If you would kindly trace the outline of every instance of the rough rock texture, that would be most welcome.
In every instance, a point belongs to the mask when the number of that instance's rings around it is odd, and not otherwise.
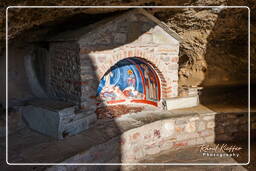
[[[247,20],[248,12],[246,8],[240,9],[191,9],[184,9],[177,13],[172,17],[168,16],[168,13],[164,13],[162,17],[167,19],[168,25],[175,30],[182,36],[184,40],[181,47],[180,60],[181,67],[180,72],[180,84],[195,86],[203,83],[205,85],[234,84],[245,83],[248,76],[247,70],[248,62],[248,33],[248,27]],[[254,58],[252,60],[252,69],[256,69],[253,64],[255,62]]]
[[[206,86],[211,86],[223,84],[242,84],[247,82],[247,39],[247,9],[222,9],[218,8],[206,9],[195,9],[188,8],[184,9],[149,9],[156,17],[165,22],[182,36],[184,40],[181,45],[180,62],[181,66],[180,73],[180,85],[196,86],[202,84]],[[80,27],[97,21],[104,17],[113,15],[125,9],[73,9],[9,9],[9,32],[10,44],[18,40],[25,41],[40,41],[57,33],[58,32]],[[129,0],[98,1],[82,0],[78,1],[68,0],[58,1],[54,0],[49,3],[45,1],[15,1],[17,0],[9,1],[5,0],[0,2],[0,6],[5,7],[11,5],[101,5],[208,5],[245,5],[251,7],[251,81],[255,82],[256,78],[255,37],[255,12],[256,5],[255,1],[251,0],[232,1],[228,0],[183,0],[179,1],[169,0],[150,0],[152,1],[139,0],[134,2]],[[4,41],[5,33],[5,10],[3,7],[0,11],[1,18],[0,23],[2,27],[0,31],[0,39],[1,45]],[[4,46],[1,46],[0,53],[2,57],[4,53]],[[5,76],[1,73],[1,77]]]

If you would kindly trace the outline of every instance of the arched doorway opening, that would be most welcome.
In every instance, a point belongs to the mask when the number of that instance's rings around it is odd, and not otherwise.
[[[99,104],[110,104],[131,103],[143,103],[152,105],[157,106],[161,98],[160,83],[158,76],[152,66],[148,62],[141,58],[135,57],[131,57],[122,60],[118,62],[107,71],[100,81],[99,86],[97,92],[97,99],[99,102]]]

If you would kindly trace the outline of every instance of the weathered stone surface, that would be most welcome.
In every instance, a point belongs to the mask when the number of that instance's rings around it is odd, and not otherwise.
[[[93,113],[89,115],[85,114],[87,113],[74,114],[74,106],[67,106],[63,105],[61,109],[58,105],[55,106],[55,107],[48,103],[55,103],[52,101],[41,101],[38,103],[34,103],[28,106],[23,107],[22,111],[22,115],[25,121],[31,129],[36,130],[36,131],[49,136],[61,139],[69,135],[74,135],[79,133],[89,128],[96,120],[96,114]],[[56,104],[62,104],[59,102],[55,102]]]
[[[69,157],[65,162],[76,162],[80,163],[93,162],[107,162],[114,156],[121,154],[122,160],[128,162],[136,162],[141,159],[149,158],[153,153],[168,150],[172,151],[193,145],[204,144],[219,140],[217,136],[222,136],[222,140],[230,140],[235,136],[227,133],[223,134],[219,134],[215,129],[205,129],[208,131],[198,131],[198,124],[194,124],[197,128],[195,133],[179,132],[175,129],[173,134],[168,134],[167,138],[163,132],[164,130],[172,130],[172,123],[176,128],[182,125],[176,125],[175,120],[180,119],[189,120],[192,118],[197,118],[199,119],[192,122],[204,122],[206,126],[207,121],[203,119],[204,114],[199,115],[193,113],[198,107],[190,109],[191,114],[181,115],[178,111],[177,113],[169,111],[150,111],[133,114],[129,114],[114,121],[112,120],[107,121],[99,120],[101,124],[98,124],[94,127],[78,135],[65,138],[60,144],[57,140],[52,143],[48,140],[40,141],[40,137],[45,140],[47,137],[36,134],[27,137],[29,134],[23,131],[19,133],[22,137],[26,137],[29,141],[24,145],[24,149],[18,148],[18,153],[22,155],[23,159],[12,156],[15,160],[20,161],[28,160],[30,157],[25,155],[29,154],[33,157],[33,161],[59,161],[64,159],[57,158],[61,156]],[[144,123],[138,118],[149,116],[152,114],[160,116],[159,117]],[[122,123],[126,121],[127,117],[132,126],[120,132],[119,131],[122,127]],[[48,154],[47,159],[40,156],[35,148]],[[11,141],[10,151],[13,151],[13,148],[17,147],[16,141]],[[191,154],[187,152],[187,155],[181,154],[183,161]],[[149,150],[150,155],[146,155],[145,147]],[[70,153],[80,153],[71,157],[70,157]],[[247,115],[243,113],[243,115],[236,118],[242,118]],[[225,119],[219,122],[228,122],[230,121]],[[14,136],[9,136],[10,139],[15,140]],[[141,124],[132,124],[138,122],[139,120]],[[29,143],[32,139],[33,145]],[[72,170],[71,166],[67,167]],[[206,110],[205,114],[210,110]],[[81,116],[76,118],[81,119]],[[71,119],[68,116],[67,119]],[[178,137],[184,140],[178,139]],[[57,149],[63,149],[60,151]],[[201,113],[204,108],[202,108]]]
[[[197,106],[199,103],[199,101],[198,96],[192,96],[190,97],[179,97],[170,99],[166,99],[167,105],[167,109],[169,110],[182,108],[191,107]]]
[[[174,120],[163,120],[162,122],[161,135],[164,139],[164,137],[169,137],[173,134],[175,133],[175,124]]]
[[[201,121],[198,123],[198,127],[197,130],[200,131],[204,130],[206,127],[205,122]]]
[[[213,121],[209,121],[207,124],[207,128],[214,128],[215,126],[215,122]]]
[[[66,43],[57,43],[55,42],[50,44],[50,50],[49,54],[50,54],[48,66],[47,65],[49,74],[47,79],[49,80],[47,86],[49,90],[49,94],[56,97],[61,98],[68,101],[77,103],[78,102],[80,98],[81,90],[80,86],[85,83],[80,79],[79,53],[79,49],[78,44],[74,43],[64,42]]]
[[[206,144],[207,143],[214,143],[215,141],[215,135],[213,135],[205,137]]]
[[[192,122],[188,122],[185,127],[185,131],[189,133],[195,132],[196,130],[196,125],[194,121]]]
[[[207,115],[209,116],[204,116],[203,119],[208,121],[209,120],[213,120],[214,119],[214,115]]]
[[[159,143],[159,147],[161,151],[168,150],[166,149],[171,149],[172,148],[174,143],[176,140],[176,138],[172,138],[164,140],[163,140]]]
[[[186,140],[190,139],[194,139],[200,135],[197,133],[180,133],[182,134],[177,134],[176,139],[178,141]]]
[[[248,138],[248,114],[246,113],[222,113],[224,114],[219,114],[215,115],[215,129],[214,127],[215,133],[215,137],[216,141],[225,141],[238,140],[240,141]],[[251,120],[253,125],[254,122],[255,124],[255,120]]]
[[[45,109],[39,108],[32,106],[25,106],[22,111],[25,121],[31,129],[32,129],[52,137],[60,138],[63,135],[60,135],[59,130],[59,116],[57,112],[51,111]]]
[[[87,97],[96,96],[98,83],[108,71],[113,66],[118,62],[126,58],[135,57],[141,60],[145,60],[145,64],[152,66],[159,78],[160,82],[166,82],[166,84],[160,86],[161,98],[172,98],[178,96],[178,62],[179,46],[181,39],[174,31],[170,29],[160,21],[145,10],[141,9],[133,9],[117,17],[110,18],[113,20],[106,19],[89,26],[67,32],[61,33],[49,39],[50,52],[49,63],[49,82],[47,82],[51,95],[79,104],[81,108],[87,108],[94,105],[97,102]],[[97,99],[98,103],[109,105],[98,97]],[[198,104],[197,99],[192,102]],[[90,72],[85,70],[92,70]]]

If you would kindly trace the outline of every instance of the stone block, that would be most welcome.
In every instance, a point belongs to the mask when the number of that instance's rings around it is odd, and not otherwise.
[[[178,142],[179,141],[186,140],[195,138],[199,136],[198,133],[180,133],[182,134],[177,134],[176,138]]]
[[[215,116],[216,115],[206,115],[208,116],[203,116],[203,120],[208,120],[206,121],[210,120],[214,120]]]
[[[59,137],[61,136],[59,130],[59,123],[60,117],[58,113],[59,112],[52,111],[34,106],[30,105],[23,108],[22,113],[23,113],[23,117],[28,126],[32,129],[46,135],[54,137]]]
[[[149,33],[145,34],[142,36],[141,37],[141,41],[144,43],[148,43],[152,42],[153,36],[152,38],[152,34],[147,34]]]
[[[167,110],[169,110],[182,108],[186,108],[196,106],[199,104],[199,100],[198,96],[193,96],[189,97],[179,97],[167,99],[166,98]]]
[[[208,122],[207,123],[207,128],[214,128],[215,126],[215,122],[214,121],[210,121]]]
[[[184,125],[188,122],[186,118],[182,117],[181,118],[177,118],[175,121],[175,124],[178,125]]]
[[[199,120],[199,117],[195,116],[196,117],[192,117],[188,120],[191,121],[195,121]]]
[[[200,136],[206,137],[207,136],[214,135],[214,130],[212,129],[208,129],[204,130],[200,132],[199,131]]]
[[[206,142],[205,138],[203,137],[199,137],[197,138],[196,139],[196,144],[205,144]]]
[[[151,155],[159,153],[161,151],[160,147],[156,144],[151,144],[149,145],[145,145],[144,147],[144,151],[143,149],[145,156],[147,155]]]
[[[206,126],[205,122],[201,121],[198,123],[198,125],[197,130],[200,131],[204,130],[206,127]]]
[[[196,125],[194,121],[192,122],[188,122],[185,126],[185,132],[192,133],[196,131]]]
[[[170,71],[174,70],[178,70],[178,66],[179,68],[178,64],[169,64],[168,66],[168,70],[172,70]]]
[[[177,125],[176,124],[175,129],[176,134],[182,133],[184,131],[185,125]]]
[[[169,138],[171,139],[164,140],[160,143],[159,144],[160,151],[169,150],[173,147],[174,140],[175,141],[177,140],[174,138]]]
[[[96,114],[90,114],[92,115],[85,116],[79,119],[75,119],[74,117],[74,120],[68,124],[63,125],[62,132],[62,134],[73,135],[75,135],[89,128],[93,122],[94,123],[97,119]]]
[[[179,148],[184,147],[188,145],[188,141],[178,141],[174,142],[174,144],[175,148]]]
[[[161,135],[163,138],[172,136],[175,132],[175,126],[174,122],[175,124],[174,120],[163,120],[162,123],[161,132],[160,130],[161,134]]]
[[[53,106],[49,105],[47,101],[43,103],[39,103],[32,105],[30,105],[23,107],[22,111],[22,115],[26,124],[32,129],[43,134],[60,139],[61,139],[68,135],[74,135],[79,133],[84,130],[89,128],[96,120],[96,114],[86,115],[88,114],[74,114],[74,106],[60,106],[61,103],[55,103],[59,105],[56,105],[53,109]]]
[[[215,141],[215,135],[213,135],[205,137],[205,141],[208,143],[214,143]]]
[[[187,142],[189,146],[192,146],[197,144],[197,141],[195,137],[194,139],[187,140],[189,141]]]
[[[147,152],[146,153],[142,146],[138,145],[134,145],[132,149],[135,160],[137,160],[137,161],[143,158],[144,158],[144,156],[148,154],[149,151]],[[157,153],[152,153],[155,154]]]
[[[177,46],[178,42],[178,41],[173,38],[169,36],[168,35],[160,26],[155,26],[153,32],[153,42],[159,44],[163,44],[163,45],[167,44],[175,46]]]

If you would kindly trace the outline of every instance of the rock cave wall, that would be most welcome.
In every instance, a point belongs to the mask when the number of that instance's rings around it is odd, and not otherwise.
[[[180,62],[181,67],[179,72],[180,80],[180,85],[184,85],[197,86],[197,85],[210,86],[238,84],[245,84],[247,81],[247,42],[248,38],[247,31],[247,9],[223,9],[219,8],[203,9],[193,9],[189,8],[179,9],[151,9],[147,10],[172,28],[183,37],[183,41],[181,45]],[[23,58],[29,51],[32,41],[40,42],[54,35],[58,32],[76,28],[86,25],[99,20],[103,17],[114,15],[127,9],[121,9],[116,8],[112,9],[69,9],[9,9],[8,17],[9,21],[9,53],[9,98],[22,99],[31,97],[31,93],[26,79]],[[255,13],[256,3],[252,0],[237,1],[223,0],[183,0],[179,1],[169,0],[157,0],[151,1],[139,0],[134,2],[127,0],[97,1],[84,0],[76,1],[69,0],[45,2],[46,1],[9,1],[5,0],[0,2],[1,7],[6,7],[10,5],[104,5],[208,5],[245,5],[251,8],[251,82],[256,82],[255,33]],[[0,23],[2,27],[0,31],[0,43],[4,46],[5,40],[5,8],[1,8],[0,13],[1,18]],[[0,72],[1,80],[1,103],[4,103],[5,72]],[[0,54],[1,67],[5,63],[5,47],[1,45]],[[0,69],[4,71],[4,66]],[[84,22],[80,22],[82,18]]]

